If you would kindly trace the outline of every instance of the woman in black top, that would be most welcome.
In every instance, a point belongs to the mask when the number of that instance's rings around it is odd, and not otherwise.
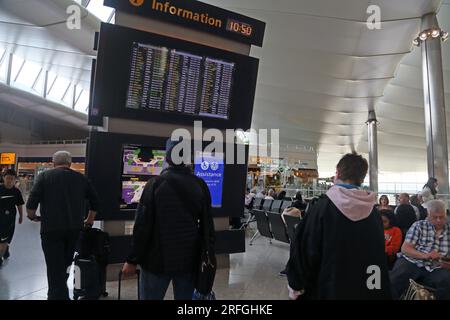
[[[307,204],[303,201],[302,194],[299,190],[296,194],[294,203],[293,203],[292,207],[294,207],[302,211],[306,210]]]

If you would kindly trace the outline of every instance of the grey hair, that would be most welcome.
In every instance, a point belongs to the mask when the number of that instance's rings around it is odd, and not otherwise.
[[[53,156],[53,164],[56,166],[68,165],[70,166],[72,162],[72,157],[70,153],[66,151],[57,151]]]
[[[426,203],[428,213],[430,214],[431,213],[444,212],[446,211],[446,207],[444,202],[441,200],[431,200]]]

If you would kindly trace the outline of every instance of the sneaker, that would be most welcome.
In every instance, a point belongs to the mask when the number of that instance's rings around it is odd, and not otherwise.
[[[4,254],[3,259],[5,260],[9,258],[10,257],[9,246],[8,246],[5,253]]]
[[[283,270],[279,272],[279,276],[286,277],[287,277],[287,273],[286,270]]]
[[[2,265],[4,260],[2,259],[4,258],[0,258],[0,268]]]

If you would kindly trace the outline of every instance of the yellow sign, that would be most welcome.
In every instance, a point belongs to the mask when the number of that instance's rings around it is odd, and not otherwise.
[[[14,165],[16,161],[16,154],[14,153],[2,153],[1,155],[0,164],[5,165]]]
[[[134,6],[139,7],[143,5],[145,0],[130,0],[130,3]]]

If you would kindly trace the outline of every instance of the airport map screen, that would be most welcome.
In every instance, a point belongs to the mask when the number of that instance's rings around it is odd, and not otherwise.
[[[156,46],[135,42],[133,42],[126,107],[131,109],[150,110],[229,120],[230,116],[233,80],[236,67],[235,63],[165,47]]]
[[[151,177],[160,175],[162,173],[165,159],[165,151],[158,150],[148,147],[129,145],[123,146],[123,166],[121,184],[122,184],[121,188],[122,192],[121,197],[121,209],[135,209],[141,197],[146,184]]]

